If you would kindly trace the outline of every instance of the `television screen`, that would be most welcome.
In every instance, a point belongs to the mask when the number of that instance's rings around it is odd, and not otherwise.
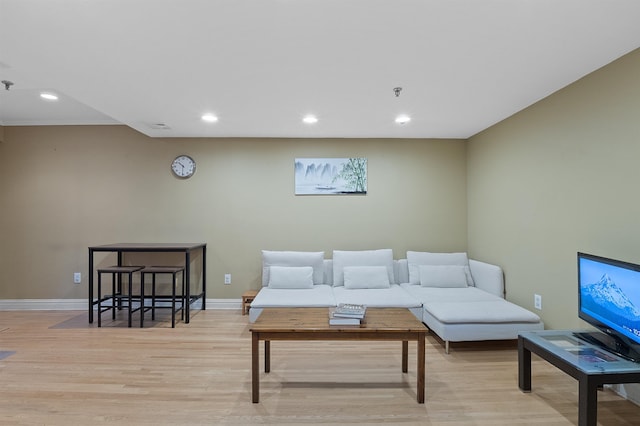
[[[617,344],[640,345],[640,265],[578,252],[579,317],[604,332],[618,339]]]

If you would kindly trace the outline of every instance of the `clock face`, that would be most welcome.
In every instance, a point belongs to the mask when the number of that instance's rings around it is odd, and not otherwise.
[[[186,155],[180,155],[174,159],[171,165],[172,172],[178,177],[183,178],[189,178],[195,173],[196,169],[196,164],[194,160],[190,157]]]

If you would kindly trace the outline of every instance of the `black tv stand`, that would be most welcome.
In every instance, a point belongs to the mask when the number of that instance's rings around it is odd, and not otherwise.
[[[578,338],[582,340],[595,345],[605,350],[623,358],[631,361],[640,363],[640,352],[616,337],[599,331],[595,331],[593,332],[574,332],[573,334]]]
[[[555,366],[565,373],[578,380],[578,426],[597,426],[597,416],[598,389],[605,384],[640,383],[640,363],[633,362],[611,353],[601,348],[600,344],[595,345],[577,337],[580,330],[545,330],[539,331],[520,332],[518,338],[518,386],[524,392],[531,392],[532,387],[531,378],[531,354],[533,353]]]

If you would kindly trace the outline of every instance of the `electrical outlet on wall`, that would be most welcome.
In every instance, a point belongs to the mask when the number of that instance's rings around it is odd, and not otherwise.
[[[74,283],[77,284],[81,283],[81,272],[74,272],[73,277]]]
[[[537,294],[534,294],[534,307],[539,310],[542,310],[542,299],[541,295]]]
[[[225,274],[224,279],[224,284],[226,285],[230,285],[231,283],[231,274]]]

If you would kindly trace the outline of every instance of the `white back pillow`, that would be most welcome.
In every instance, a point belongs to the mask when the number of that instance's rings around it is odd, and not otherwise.
[[[395,283],[394,274],[393,252],[392,249],[382,249],[378,250],[348,251],[333,250],[333,286],[344,286],[344,268],[350,266],[383,266],[387,269],[387,273],[390,283]]]
[[[269,281],[268,287],[278,289],[308,289],[313,288],[313,268],[310,266],[295,267],[277,266],[270,266]]]
[[[420,277],[419,266],[424,265],[438,266],[441,265],[458,265],[464,267],[467,283],[470,286],[474,286],[474,282],[470,271],[467,253],[462,252],[458,253],[439,253],[423,252],[407,251],[407,258],[409,273],[409,282],[412,284],[420,284]]]
[[[468,286],[464,266],[456,265],[419,265],[420,282],[421,286],[426,287],[456,288],[457,287],[462,288]]]
[[[262,250],[262,264],[263,268],[262,275],[262,285],[266,287],[269,283],[270,269],[271,266],[289,266],[293,267],[302,266],[311,266],[313,269],[313,284],[322,284],[324,279],[324,252],[311,252],[289,251],[272,251]]]
[[[344,287],[347,289],[375,289],[390,288],[390,284],[386,266],[348,266],[344,268]]]

